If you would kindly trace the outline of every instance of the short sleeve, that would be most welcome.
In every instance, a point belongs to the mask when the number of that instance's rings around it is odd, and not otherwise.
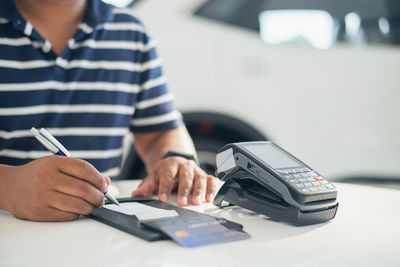
[[[170,129],[175,128],[183,123],[181,114],[175,107],[173,95],[169,92],[164,74],[162,70],[162,63],[160,59],[157,55],[155,43],[149,34],[145,33],[142,36],[145,49],[141,55],[140,87],[135,105],[135,111],[131,123],[131,132],[146,132]]]

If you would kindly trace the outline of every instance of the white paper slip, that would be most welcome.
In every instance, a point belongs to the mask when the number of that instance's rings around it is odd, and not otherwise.
[[[120,206],[112,204],[104,205],[104,209],[105,208],[122,213],[128,215],[134,215],[140,220],[150,220],[166,218],[173,217],[177,217],[178,213],[174,210],[169,210],[161,209],[146,205],[142,204],[138,202],[127,202],[125,203],[121,203]]]

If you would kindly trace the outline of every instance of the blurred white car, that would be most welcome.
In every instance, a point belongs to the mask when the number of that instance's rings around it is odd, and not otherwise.
[[[381,1],[366,1],[360,10],[346,2],[313,1],[221,0],[142,0],[132,5],[134,11],[143,21],[158,42],[158,51],[164,62],[164,69],[169,79],[169,87],[175,95],[177,105],[184,114],[186,122],[198,148],[200,160],[211,169],[215,156],[215,151],[227,142],[269,138],[329,178],[354,177],[352,176],[391,178],[400,177],[400,75],[400,46],[389,45],[390,42],[398,42],[398,36],[390,35],[399,28],[390,28],[390,16],[385,16],[387,6]],[[307,40],[307,33],[297,32],[295,38],[278,36],[284,29],[282,19],[289,9],[301,9],[301,5],[308,2],[321,5],[328,3],[325,9],[336,12],[337,18],[325,11],[319,14],[321,18],[327,17],[328,21],[310,20],[308,26],[322,26]],[[306,46],[291,44],[272,45],[267,43],[280,43],[279,38],[292,42],[307,44]],[[272,16],[277,13],[267,11],[286,11],[274,21]],[[318,36],[324,38],[321,49],[317,49]],[[364,20],[377,22],[372,29]],[[278,30],[269,27],[273,23],[277,24]],[[400,13],[393,8],[395,15]],[[261,33],[253,30],[258,27]],[[297,31],[310,28],[306,26]]]

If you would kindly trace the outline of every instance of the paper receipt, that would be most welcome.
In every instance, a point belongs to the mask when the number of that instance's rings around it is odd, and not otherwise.
[[[105,208],[122,213],[128,215],[132,215],[136,216],[140,220],[150,220],[174,217],[178,216],[178,214],[175,210],[171,210],[161,209],[146,205],[142,204],[138,202],[127,202],[125,203],[121,203],[120,206],[112,204],[104,205],[104,209]]]

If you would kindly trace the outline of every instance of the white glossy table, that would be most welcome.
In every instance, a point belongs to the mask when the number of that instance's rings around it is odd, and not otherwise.
[[[252,239],[191,249],[184,248],[171,241],[148,242],[99,222],[83,217],[76,221],[59,223],[41,223],[20,220],[0,210],[0,266],[15,267],[27,266],[32,267],[61,266],[107,266],[111,267],[126,266],[300,266],[400,266],[400,191],[364,186],[335,183],[339,191],[339,208],[336,218],[328,223],[303,227],[296,227],[283,223],[276,222],[238,207],[219,209],[210,204],[191,208],[195,210],[226,218],[244,225],[244,230],[251,234]],[[114,194],[119,189],[119,196],[129,196],[132,189],[136,187],[137,182],[131,181],[115,182]]]

